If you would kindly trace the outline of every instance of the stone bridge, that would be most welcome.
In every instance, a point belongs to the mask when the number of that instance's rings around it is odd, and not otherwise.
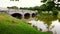
[[[26,19],[33,18],[37,16],[37,11],[27,10],[19,10],[13,9],[1,10],[0,8],[0,12],[5,11],[7,11],[5,12],[12,16],[20,19]]]

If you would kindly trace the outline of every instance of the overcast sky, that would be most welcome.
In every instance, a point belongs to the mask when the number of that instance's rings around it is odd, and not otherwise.
[[[42,0],[22,0],[16,1],[4,0],[0,0],[0,7],[4,7],[11,6],[23,7],[31,7],[35,6],[39,6],[43,3],[39,2]]]

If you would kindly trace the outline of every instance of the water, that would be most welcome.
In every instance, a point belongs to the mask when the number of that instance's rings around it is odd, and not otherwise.
[[[38,30],[41,29],[43,30],[41,31],[46,31],[47,30],[46,27],[47,25],[43,23],[45,22],[38,20],[39,21],[34,20],[32,20],[28,22],[31,23],[32,27],[33,25],[36,26],[37,26]]]
[[[36,25],[38,30],[41,29],[42,29],[42,32],[44,32],[48,31],[47,27],[49,26],[43,22],[45,21],[36,20],[38,21],[34,20],[30,20],[29,23],[31,23],[32,27],[34,25],[35,27]],[[53,34],[60,34],[60,24],[59,20],[54,20],[56,21],[52,21],[51,26],[50,24],[49,30],[53,32]]]
[[[54,33],[59,34],[60,34],[60,23],[57,19],[56,21],[52,21],[52,23],[50,27],[54,27],[53,26],[55,27],[50,30],[53,31],[53,34],[56,34]]]

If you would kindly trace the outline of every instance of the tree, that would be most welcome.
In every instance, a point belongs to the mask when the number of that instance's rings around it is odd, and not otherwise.
[[[54,0],[41,0],[41,2],[46,3]]]
[[[20,9],[16,6],[11,6],[13,7],[8,7],[6,8],[13,9]]]
[[[42,11],[46,11],[46,4],[44,4],[40,6],[40,10]]]
[[[49,14],[49,11],[52,11],[54,15],[57,15],[56,11],[57,12],[54,8],[55,8],[55,4],[54,1],[48,0],[41,0],[41,2],[45,3],[39,7],[43,7],[41,9],[45,11],[48,11]],[[48,27],[47,26],[49,32],[49,28],[51,24],[51,21],[54,20],[50,18],[54,18],[53,17],[49,15],[50,16],[46,17],[44,21],[47,23]],[[54,10],[55,10],[55,11],[54,12]],[[43,16],[43,18],[44,18],[44,17]]]
[[[40,10],[40,6],[36,6],[32,8],[35,10]]]
[[[41,2],[45,3],[47,0],[41,0]]]
[[[12,6],[12,9],[18,9],[18,7],[16,6]]]
[[[57,16],[58,14],[58,10],[55,8],[53,8],[52,13],[53,11],[53,16]]]
[[[53,7],[54,8],[55,7],[55,3],[52,1],[50,1],[46,3],[46,7],[47,5],[46,9],[48,12],[48,14],[50,10],[51,12]]]
[[[44,10],[48,11],[49,14],[49,11],[52,11],[52,8],[56,6],[55,5],[54,1],[48,0],[42,0],[42,2],[46,4],[45,5],[43,4],[42,8],[43,7],[44,7],[43,11]]]

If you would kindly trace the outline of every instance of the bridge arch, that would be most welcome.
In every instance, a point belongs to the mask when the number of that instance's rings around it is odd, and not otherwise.
[[[32,13],[32,18],[33,18],[37,15],[35,13]]]
[[[22,14],[18,13],[14,13],[10,15],[14,17],[15,17],[19,19],[22,19]]]
[[[24,16],[25,19],[29,19],[30,18],[30,14],[29,13],[25,13]]]

